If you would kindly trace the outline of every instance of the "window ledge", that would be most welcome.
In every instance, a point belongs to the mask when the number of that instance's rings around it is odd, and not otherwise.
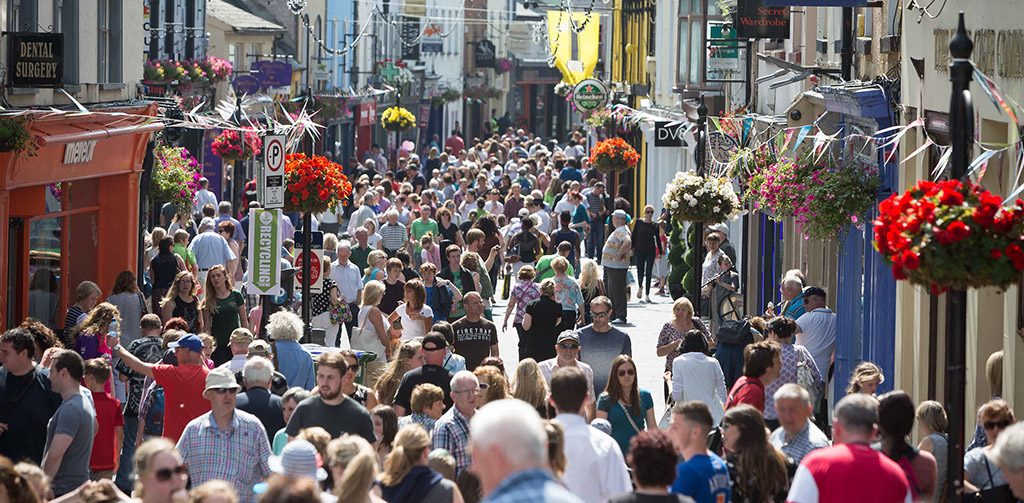
[[[66,84],[62,87],[65,91],[72,95],[80,93],[82,90],[82,86],[79,84]]]
[[[101,91],[122,90],[126,88],[126,84],[122,83],[103,83],[99,84]]]
[[[9,89],[10,94],[15,95],[31,95],[38,94],[39,90],[35,88],[24,88],[14,87]]]

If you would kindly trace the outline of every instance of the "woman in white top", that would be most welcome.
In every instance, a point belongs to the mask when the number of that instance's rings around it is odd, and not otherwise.
[[[357,316],[357,327],[354,332],[351,342],[352,349],[359,351],[367,351],[375,353],[378,357],[373,361],[365,365],[364,383],[371,387],[386,368],[390,354],[391,340],[383,314],[377,306],[381,301],[385,288],[382,282],[375,280],[371,280],[363,288],[361,308]]]
[[[404,288],[404,302],[400,304],[390,316],[389,321],[393,324],[396,319],[400,319],[402,324],[398,327],[393,326],[392,330],[401,331],[400,340],[405,341],[423,337],[433,327],[433,310],[425,303],[426,293],[422,281],[417,278],[405,283]]]
[[[368,237],[367,242],[368,246],[373,249],[379,249],[379,243],[382,239],[379,233],[377,233],[377,227],[376,223],[371,219],[369,219],[364,222],[363,226],[367,229],[368,233]]]
[[[727,397],[724,375],[718,360],[707,355],[708,347],[703,333],[696,329],[686,332],[680,350],[682,354],[673,360],[672,369],[672,397],[678,403],[685,401],[696,400],[705,403],[710,410],[715,425],[720,423],[724,415],[724,403]]]

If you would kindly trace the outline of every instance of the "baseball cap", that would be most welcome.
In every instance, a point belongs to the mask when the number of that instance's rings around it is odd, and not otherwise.
[[[560,343],[564,341],[570,340],[579,343],[580,339],[578,333],[574,330],[565,330],[560,333],[557,339],[556,343]]]
[[[237,382],[234,375],[228,367],[219,367],[210,371],[206,378],[204,391],[216,389],[231,389],[238,390],[242,388]]]
[[[810,286],[805,289],[803,293],[804,297],[816,296],[820,296],[827,299],[827,295],[824,289],[816,286]]]
[[[248,329],[244,328],[237,328],[230,334],[230,343],[241,343],[250,344],[254,339],[253,335]]]
[[[269,357],[271,350],[270,344],[264,340],[254,340],[249,344],[247,356],[258,356]]]
[[[422,345],[423,349],[427,351],[432,351],[447,348],[447,342],[443,335],[434,333],[429,333],[423,338]]]
[[[523,218],[529,216],[529,210],[525,208],[521,208],[518,212],[518,217]]]
[[[628,218],[628,215],[624,210],[620,209],[616,209],[612,214],[613,217],[623,218],[624,219]]]
[[[202,352],[204,346],[201,338],[195,334],[190,333],[168,344],[168,348],[173,349],[180,347],[195,352]]]
[[[277,473],[291,477],[300,478],[307,478],[322,481],[327,478],[327,472],[322,468],[323,462],[314,445],[305,440],[297,439],[287,444],[283,449],[280,456],[272,456],[267,460],[271,470]]]

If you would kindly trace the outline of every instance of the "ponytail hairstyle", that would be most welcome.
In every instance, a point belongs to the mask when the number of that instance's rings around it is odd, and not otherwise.
[[[346,434],[329,442],[327,449],[329,462],[332,467],[343,468],[343,473],[340,479],[335,482],[334,493],[340,501],[356,503],[370,503],[369,492],[377,476],[377,460],[375,451],[369,442],[357,435]]]
[[[399,485],[407,474],[408,475],[417,462],[422,456],[424,450],[430,448],[431,444],[430,438],[423,427],[414,423],[403,427],[394,438],[392,450],[384,462],[384,472],[381,477],[381,481],[384,486],[391,487]]]

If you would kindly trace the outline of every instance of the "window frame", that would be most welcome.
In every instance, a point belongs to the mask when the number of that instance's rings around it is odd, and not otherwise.
[[[677,88],[691,90],[716,90],[722,87],[720,83],[707,83],[705,71],[700,71],[695,80],[690,78],[694,68],[702,69],[706,66],[708,20],[722,22],[728,21],[717,8],[716,0],[679,0],[679,7],[676,13],[676,19],[677,31],[676,44],[678,55],[675,62],[675,77]],[[689,43],[694,37],[693,29],[697,27],[700,31],[700,44],[695,63],[694,61],[693,44]],[[681,74],[684,70],[681,62],[684,57],[686,58],[685,75]],[[686,27],[685,33],[688,40],[683,41],[685,23]],[[709,12],[713,7],[718,13]]]

